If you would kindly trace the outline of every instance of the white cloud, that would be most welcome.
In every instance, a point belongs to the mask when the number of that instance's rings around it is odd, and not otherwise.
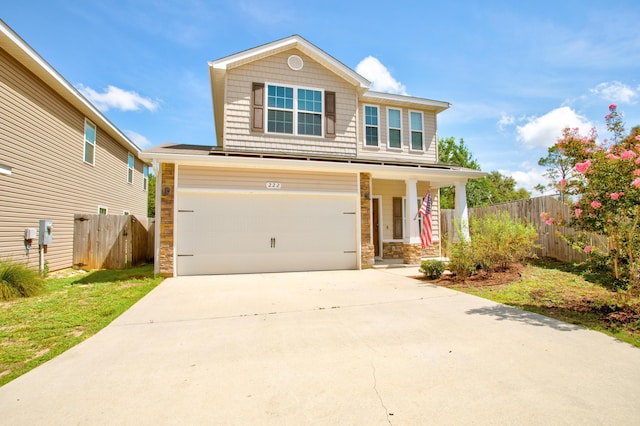
[[[536,165],[536,166],[526,162],[520,165],[519,170],[503,170],[505,169],[498,170],[501,174],[512,177],[516,182],[516,188],[523,188],[530,192],[532,196],[542,195],[534,187],[539,184],[545,185],[548,183],[548,179],[543,174],[545,170]]]
[[[136,132],[129,130],[124,130],[125,135],[135,144],[140,148],[144,150],[152,146],[152,143],[144,136]]]
[[[566,106],[555,109],[539,117],[531,117],[527,119],[528,122],[522,126],[517,126],[517,140],[528,147],[548,147],[554,144],[561,135],[564,128],[578,128],[581,133],[585,134],[594,126],[587,118],[578,114],[571,108]]]
[[[372,56],[368,56],[359,63],[356,68],[356,72],[363,76],[372,83],[371,89],[375,91],[397,94],[407,95],[405,86],[393,78],[393,77],[387,68],[376,58]]]
[[[589,91],[599,96],[603,99],[609,102],[628,103],[634,103],[635,98],[638,97],[638,91],[640,88],[634,89],[618,81],[614,81],[610,82],[604,82],[599,84],[594,88]]]
[[[100,111],[105,112],[112,108],[124,111],[135,111],[142,108],[152,111],[158,109],[159,103],[148,98],[143,97],[134,91],[127,91],[111,85],[102,93],[99,93],[93,89],[82,85],[77,85],[80,92],[90,100]]]
[[[504,113],[501,113],[501,117],[497,124],[498,128],[502,131],[504,131],[505,127],[515,124],[515,117]]]

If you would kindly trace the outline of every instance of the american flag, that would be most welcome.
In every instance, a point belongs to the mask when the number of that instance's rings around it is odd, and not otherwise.
[[[426,248],[432,244],[432,229],[431,214],[432,210],[431,203],[431,197],[430,192],[427,192],[420,207],[419,212],[423,217],[422,221],[421,234],[421,242],[422,248]]]

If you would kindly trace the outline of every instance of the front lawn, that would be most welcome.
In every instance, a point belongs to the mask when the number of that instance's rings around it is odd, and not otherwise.
[[[153,264],[139,267],[123,270],[104,270],[88,272],[66,270],[52,274],[53,277],[46,280],[46,287],[39,296],[0,302],[0,386],[51,359],[98,332],[159,284],[163,278],[153,278]]]
[[[640,297],[633,297],[622,291],[617,292],[608,288],[606,277],[591,273],[584,269],[547,259],[533,261],[520,270],[520,279],[502,284],[496,279],[456,282],[448,280],[439,280],[439,284],[444,284],[451,288],[498,302],[605,333],[636,346],[640,348]]]

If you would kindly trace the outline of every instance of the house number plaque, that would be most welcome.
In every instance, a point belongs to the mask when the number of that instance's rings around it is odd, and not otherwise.
[[[269,189],[280,189],[282,188],[282,184],[279,182],[267,182],[266,184],[266,188]]]

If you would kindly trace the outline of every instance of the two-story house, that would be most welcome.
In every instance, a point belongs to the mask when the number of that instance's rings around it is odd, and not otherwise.
[[[422,257],[439,257],[440,251],[438,194],[441,186],[457,185],[459,217],[466,217],[465,185],[468,179],[484,176],[482,172],[439,164],[437,148],[437,115],[451,106],[446,102],[370,91],[370,82],[302,37],[295,35],[209,63],[217,146],[213,147],[168,143],[142,153],[140,157],[153,163],[157,170],[156,272],[167,276],[182,275],[368,268],[378,259],[400,259],[409,264],[419,263]],[[432,199],[432,246],[421,249],[419,205],[428,191]]]
[[[73,266],[74,214],[131,214],[145,218],[147,213],[148,166],[138,158],[140,149],[133,143],[75,88],[5,23],[0,19],[0,259],[10,259],[36,266],[39,262],[38,235],[25,235],[25,229],[38,229],[40,220],[52,220],[52,243],[47,246],[46,261],[51,271]],[[26,236],[35,236],[27,241]]]

